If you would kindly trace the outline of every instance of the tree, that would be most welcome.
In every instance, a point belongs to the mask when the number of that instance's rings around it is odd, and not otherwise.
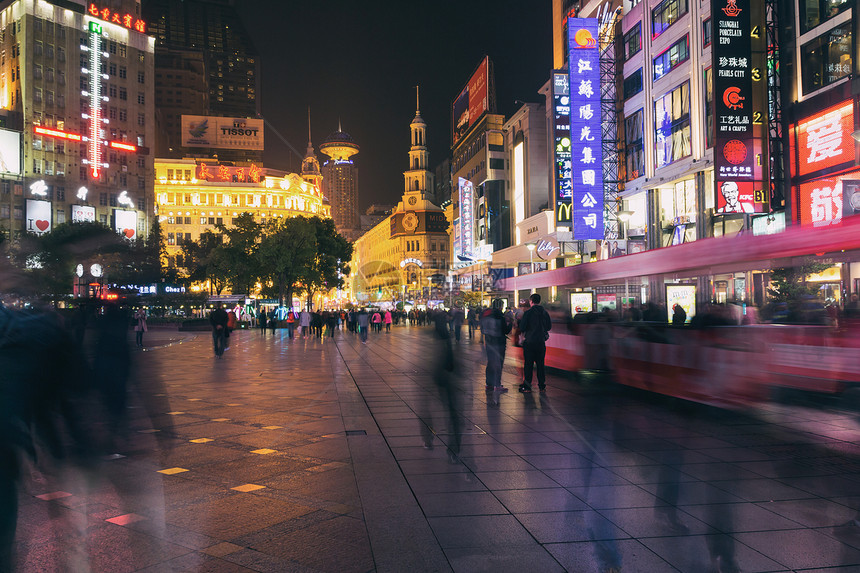
[[[239,215],[234,221],[233,226],[227,227],[223,224],[215,226],[226,239],[222,244],[221,255],[223,259],[228,270],[233,293],[250,293],[260,274],[259,260],[256,255],[263,226],[255,220],[253,214],[245,212]]]
[[[805,299],[815,295],[820,285],[807,283],[806,278],[810,275],[822,272],[832,266],[809,259],[797,266],[772,269],[768,293],[773,303],[787,303],[790,308],[797,306]]]
[[[55,226],[51,232],[43,235],[26,234],[18,241],[12,257],[15,264],[28,275],[32,286],[31,296],[46,295],[54,298],[71,293],[76,264],[90,265],[96,262],[103,267],[105,279],[117,283],[123,282],[127,275],[126,263],[131,245],[110,228],[96,222],[69,222]]]
[[[209,280],[216,293],[220,294],[226,286],[230,273],[227,258],[224,253],[222,234],[207,230],[202,233],[197,241],[187,241],[183,243],[182,248],[184,264],[189,273],[189,280],[201,282]]]
[[[317,246],[315,255],[300,275],[299,280],[305,289],[309,304],[315,293],[321,289],[330,290],[336,288],[341,288],[344,284],[344,277],[349,275],[350,270],[347,263],[352,258],[353,246],[341,235],[337,231],[333,220],[316,217],[312,217],[310,221],[314,228]]]
[[[263,235],[257,251],[257,258],[260,264],[262,278],[269,279],[276,285],[280,305],[284,304],[285,297],[291,307],[295,287],[305,268],[312,263],[317,249],[315,228],[310,219],[303,217],[269,219],[263,225]]]

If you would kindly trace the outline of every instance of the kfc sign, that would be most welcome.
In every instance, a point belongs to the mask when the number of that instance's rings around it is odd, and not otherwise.
[[[825,110],[803,121],[796,127],[797,149],[795,158],[797,162],[796,175],[800,176],[853,161],[855,157],[855,141],[851,135],[854,130],[854,108],[853,101],[849,100]]]

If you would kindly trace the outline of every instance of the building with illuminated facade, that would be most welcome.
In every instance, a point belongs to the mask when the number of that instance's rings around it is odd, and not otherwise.
[[[148,234],[153,204],[152,158],[148,150],[154,135],[152,84],[154,44],[136,1],[91,2],[22,0],[0,2],[0,112],[7,126],[21,131],[21,175],[16,181],[0,184],[0,228],[44,234],[56,225],[69,221],[96,221],[118,230],[131,240]]]
[[[339,124],[337,131],[328,136],[320,146],[320,151],[329,157],[322,165],[323,182],[322,187],[324,196],[331,202],[332,214],[337,230],[348,239],[353,240],[359,237],[361,228],[358,208],[359,192],[359,172],[353,158],[359,152],[360,148],[350,135],[344,132]]]
[[[144,0],[143,12],[150,24],[150,32],[156,39],[156,58],[169,65],[156,70],[155,87],[159,107],[158,114],[159,130],[165,134],[157,151],[158,157],[182,158],[191,152],[200,153],[199,149],[181,148],[181,115],[203,115],[242,118],[255,118],[261,115],[260,84],[260,60],[250,33],[245,28],[232,0]],[[220,160],[253,161],[259,163],[262,157],[262,151],[245,149],[222,149],[217,152]],[[201,99],[205,101],[203,113],[199,111]]]
[[[429,200],[433,189],[434,175],[429,166],[429,152],[426,146],[426,125],[418,110],[410,126],[411,144],[409,155],[409,169],[404,172],[404,192],[393,213],[364,234],[354,244],[350,281],[352,296],[359,304],[391,304],[405,300],[414,304],[424,304],[445,298],[444,284],[450,259],[448,226],[444,211]]]
[[[215,231],[215,224],[229,225],[242,213],[252,213],[258,222],[275,217],[311,216],[330,217],[330,208],[324,200],[318,184],[304,179],[298,174],[274,170],[251,164],[219,164],[211,160],[189,159],[157,159],[155,163],[157,211],[165,240],[168,266],[182,266],[181,246],[183,242],[196,241],[205,230]]]

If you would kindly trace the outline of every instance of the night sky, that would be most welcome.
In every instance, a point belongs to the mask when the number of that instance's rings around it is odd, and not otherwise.
[[[407,0],[317,1],[243,0],[235,4],[254,40],[262,62],[262,115],[303,157],[307,144],[307,106],[311,105],[313,144],[321,163],[320,142],[337,129],[338,119],[362,149],[357,158],[361,210],[374,203],[396,203],[403,191],[403,171],[408,168],[409,125],[415,114],[415,85],[421,85],[421,113],[427,125],[431,167],[435,167],[451,153],[451,105],[485,54],[494,62],[498,112],[508,116],[519,107],[514,101],[543,101],[537,90],[549,79],[552,62],[551,31],[551,0],[417,1]],[[269,167],[299,171],[300,161],[268,126],[264,162]]]

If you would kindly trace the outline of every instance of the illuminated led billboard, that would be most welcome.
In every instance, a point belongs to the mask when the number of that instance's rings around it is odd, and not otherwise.
[[[0,172],[18,175],[21,175],[21,133],[16,131],[0,129]]]
[[[568,18],[569,48],[570,137],[571,143],[571,185],[572,221],[574,240],[604,239],[604,206],[600,93],[600,51],[598,39],[598,21],[594,18]],[[564,213],[560,210],[556,215],[558,221],[563,221]]]
[[[198,147],[226,149],[264,150],[264,120],[260,119],[190,115],[181,115],[182,142],[183,147]]]
[[[453,104],[453,127],[452,132],[454,146],[459,141],[489,108],[488,86],[489,70],[489,60],[485,57],[456,99]]]
[[[796,169],[794,175],[801,176],[854,161],[856,142],[851,135],[854,130],[854,105],[852,99],[824,110],[802,121],[796,128]]]
[[[128,240],[134,240],[137,236],[137,212],[133,210],[118,210],[120,209],[114,211],[115,229],[116,232]]]
[[[471,260],[473,256],[473,234],[472,227],[474,222],[473,211],[473,186],[471,181],[460,177],[458,181],[459,195],[459,221],[460,225],[459,229],[460,249],[456,254],[461,260]]]
[[[553,73],[553,124],[554,146],[553,154],[555,169],[556,219],[557,223],[571,223],[571,187],[572,183],[571,168],[571,134],[570,79],[568,73]]]
[[[51,202],[47,201],[28,199],[26,202],[26,231],[39,235],[50,232],[52,227]]]

